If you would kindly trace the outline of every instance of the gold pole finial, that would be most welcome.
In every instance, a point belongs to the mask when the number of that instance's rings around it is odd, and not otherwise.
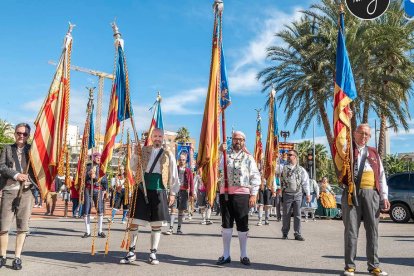
[[[342,13],[344,13],[345,12],[344,5],[341,1],[341,3],[339,8],[339,12]]]

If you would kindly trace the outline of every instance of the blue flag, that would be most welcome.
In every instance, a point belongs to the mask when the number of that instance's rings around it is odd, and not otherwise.
[[[159,100],[157,106],[156,124],[156,128],[163,129],[164,129],[163,122],[161,107],[161,103]]]
[[[228,85],[228,81],[226,67],[224,55],[223,46],[221,42],[221,57],[220,64],[221,68],[220,69],[221,76],[220,93],[221,91],[220,103],[221,109],[225,109],[231,104],[230,93]]]
[[[89,120],[89,130],[88,145],[88,149],[95,147],[95,143],[94,128],[94,119],[93,121],[94,115],[94,104],[92,104],[90,117]]]
[[[118,111],[117,113],[118,121],[122,121],[128,119],[133,115],[132,108],[129,102],[126,103],[127,99],[127,95],[126,76],[124,62],[124,52],[122,47],[118,45],[118,50],[115,79],[114,86],[116,92],[118,103]]]

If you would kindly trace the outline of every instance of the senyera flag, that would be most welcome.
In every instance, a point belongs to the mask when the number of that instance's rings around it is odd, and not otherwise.
[[[150,146],[152,145],[152,141],[150,138],[152,133],[155,128],[161,129],[163,130],[164,128],[162,115],[161,104],[161,97],[159,92],[156,101],[150,109],[151,111],[153,108],[153,116],[151,122],[150,127],[148,131],[146,139],[144,143],[144,146]]]
[[[91,90],[89,100],[87,106],[87,114],[84,129],[79,157],[77,166],[77,170],[74,182],[75,188],[81,192],[81,202],[83,202],[83,193],[85,181],[86,171],[86,164],[88,157],[88,150],[95,146],[94,129],[94,113],[93,94],[93,90]]]
[[[354,192],[354,186],[352,172],[353,166],[351,150],[352,146],[352,138],[351,123],[349,113],[350,109],[349,105],[357,96],[357,92],[348,55],[346,48],[344,32],[344,13],[341,12],[339,20],[339,25],[337,43],[336,70],[336,74],[334,92],[334,142],[333,147],[334,161],[338,174],[339,181],[344,184],[349,186],[348,203],[352,206],[352,195]]]
[[[58,63],[56,72],[53,79],[47,95],[42,105],[34,124],[36,128],[34,134],[32,146],[30,152],[30,161],[43,199],[49,191],[58,171],[63,172],[64,161],[66,145],[66,138],[69,109],[70,85],[70,67],[72,43],[72,37],[71,33],[74,26],[70,24],[69,29],[65,37],[62,53]]]
[[[202,180],[206,188],[208,201],[212,205],[214,201],[217,187],[218,173],[220,132],[219,125],[219,114],[220,110],[219,99],[221,87],[224,87],[220,81],[221,76],[220,69],[220,34],[220,28],[221,15],[216,8],[215,11],[214,29],[213,33],[211,64],[208,90],[205,104],[204,113],[201,129],[198,153],[197,158],[197,165],[202,171]]]
[[[101,160],[99,175],[100,178],[105,175],[108,165],[112,157],[116,137],[119,133],[120,129],[120,123],[125,120],[130,118],[133,114],[131,105],[130,104],[130,100],[127,65],[126,67],[124,48],[124,42],[118,30],[117,26],[113,24],[115,40],[116,54],[116,66],[115,77],[113,82],[110,100],[109,110],[104,141],[104,145]]]
[[[264,164],[264,177],[266,180],[266,184],[270,189],[274,183],[275,176],[276,170],[277,160],[279,156],[279,150],[278,127],[277,119],[276,98],[275,100],[276,93],[273,88],[269,96],[269,116],[268,131],[266,143],[265,159]]]

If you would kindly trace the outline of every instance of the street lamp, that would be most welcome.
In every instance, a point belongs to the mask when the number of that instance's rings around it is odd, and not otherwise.
[[[309,174],[309,178],[313,179],[313,162],[314,164],[313,155],[313,149],[309,149],[308,151],[307,160],[308,170]]]
[[[286,139],[290,136],[290,132],[288,131],[281,131],[280,134],[284,139],[284,142],[286,142]]]

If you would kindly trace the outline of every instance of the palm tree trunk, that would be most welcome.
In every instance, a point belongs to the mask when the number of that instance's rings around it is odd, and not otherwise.
[[[357,124],[355,107],[355,103],[351,101],[350,106],[351,111],[352,109],[353,115],[351,119],[351,135],[354,130],[356,130]]]
[[[333,134],[326,110],[325,106],[324,106],[323,102],[318,101],[317,103],[319,111],[324,128],[327,139],[329,144],[329,148],[331,153],[331,156],[333,156]]]
[[[370,104],[368,97],[369,96],[365,97],[363,107],[363,112],[362,123],[364,123],[364,124],[368,123],[368,116]]]
[[[380,120],[380,129],[378,147],[378,152],[382,159],[385,157],[385,140],[386,122],[386,117],[385,115],[381,115]]]

